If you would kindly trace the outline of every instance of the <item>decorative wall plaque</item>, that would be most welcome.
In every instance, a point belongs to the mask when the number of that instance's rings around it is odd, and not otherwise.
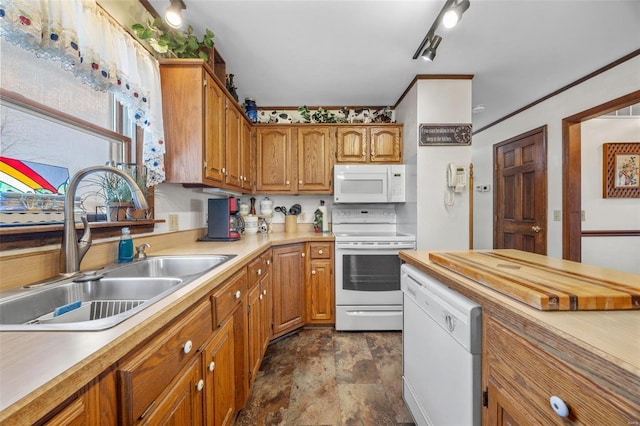
[[[472,124],[420,124],[419,131],[419,145],[422,146],[447,145],[471,145],[471,138]]]
[[[603,143],[603,198],[640,198],[640,143]]]

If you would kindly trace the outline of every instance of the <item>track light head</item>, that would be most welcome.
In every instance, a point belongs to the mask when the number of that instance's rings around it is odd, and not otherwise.
[[[439,35],[435,35],[434,36],[430,38],[430,42],[428,47],[426,48],[422,54],[422,56],[425,60],[429,61],[433,61],[436,55],[436,51],[442,39]]]
[[[458,0],[443,14],[442,21],[443,25],[447,28],[452,28],[459,22],[462,17],[462,14],[469,8],[470,4],[469,0]]]
[[[164,19],[167,24],[168,25],[173,28],[180,28],[182,25],[182,9],[186,9],[186,6],[182,0],[170,0],[170,6],[165,10]]]

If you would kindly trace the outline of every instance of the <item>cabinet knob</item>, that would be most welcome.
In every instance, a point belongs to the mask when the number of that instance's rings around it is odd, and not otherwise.
[[[267,259],[266,262],[267,265],[270,265],[271,261],[270,259]]]
[[[226,174],[226,168],[223,167],[221,170],[222,174]]]
[[[259,300],[263,300],[263,296],[261,293],[259,296]]]
[[[211,361],[208,367],[209,372],[210,371],[214,371],[215,367],[215,362]]]
[[[555,413],[559,416],[564,418],[568,416],[569,414],[569,408],[564,401],[560,398],[556,396],[552,396],[550,399],[550,404]]]
[[[201,379],[197,382],[196,387],[199,392],[200,390],[201,392],[204,387],[204,381],[205,380]]]
[[[314,271],[313,269],[311,272],[312,275],[315,275],[316,273],[315,269]]]
[[[319,251],[318,249],[318,254],[322,255],[323,254],[323,250],[321,248]]]
[[[257,271],[257,275],[261,275],[262,273],[262,271],[260,267]]]
[[[263,291],[264,296],[265,295],[267,294],[267,290],[265,288]]]
[[[188,340],[183,346],[183,352],[186,354],[188,354],[191,350],[193,346],[193,344],[191,340]]]
[[[236,290],[235,297],[237,299],[239,299],[241,296],[241,292],[239,289],[237,292]]]
[[[290,181],[288,179],[285,183],[286,185],[290,185]]]
[[[305,257],[305,253],[301,253],[301,257],[305,258],[303,257]]]
[[[302,185],[304,183],[302,182],[304,181],[300,180],[299,179],[298,184]]]

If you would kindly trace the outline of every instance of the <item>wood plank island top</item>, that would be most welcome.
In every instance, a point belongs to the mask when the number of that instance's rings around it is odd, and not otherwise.
[[[182,243],[177,237],[174,244],[152,244],[152,248],[147,251],[150,256],[164,255],[235,254],[235,257],[114,327],[99,331],[36,331],[22,332],[6,331],[0,332],[0,424],[13,424],[32,423],[14,419],[23,417],[21,413],[29,412],[28,418],[39,419],[64,401],[66,397],[88,383],[152,335],[160,330],[267,249],[288,244],[322,241],[334,241],[333,235],[310,232],[286,233],[275,232],[264,235],[260,234],[245,235],[241,240],[230,242],[193,242]]]
[[[400,256],[401,260],[416,267],[481,305],[484,310],[520,330],[538,345],[559,358],[576,367],[580,372],[609,387],[615,387],[631,396],[640,404],[640,310],[591,310],[569,311],[542,311],[501,293],[458,272],[433,262],[428,251],[401,251]],[[511,258],[565,272],[587,276],[597,280],[609,280],[637,285],[640,281],[640,275],[633,274],[512,250],[467,251],[466,253],[484,252]]]

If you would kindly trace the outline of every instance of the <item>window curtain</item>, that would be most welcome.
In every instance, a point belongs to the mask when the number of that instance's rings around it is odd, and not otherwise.
[[[141,46],[93,0],[0,0],[0,36],[9,41],[44,58],[59,61],[63,68],[73,73],[92,88],[110,93],[128,109],[131,119],[144,129],[143,163],[147,168],[147,186],[153,186],[164,181],[164,138],[159,67],[154,57]]]

